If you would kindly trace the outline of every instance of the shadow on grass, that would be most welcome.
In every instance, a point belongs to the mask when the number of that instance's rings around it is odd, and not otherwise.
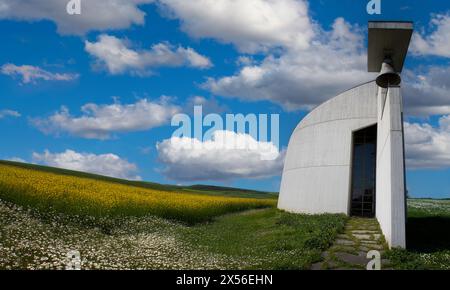
[[[445,250],[450,250],[450,217],[442,217],[439,216],[435,217],[410,217],[406,226],[407,246],[408,250],[428,253]]]

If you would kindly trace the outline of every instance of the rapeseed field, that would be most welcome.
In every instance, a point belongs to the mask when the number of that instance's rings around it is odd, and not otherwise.
[[[194,193],[173,192],[156,190],[93,179],[52,173],[13,166],[0,164],[0,199],[15,203],[24,206],[29,206],[47,211],[53,211],[76,215],[105,216],[140,216],[151,215],[183,222],[191,224],[210,220],[214,217],[228,213],[251,209],[271,207],[275,205],[275,200],[270,199],[237,198],[231,197],[198,195]]]

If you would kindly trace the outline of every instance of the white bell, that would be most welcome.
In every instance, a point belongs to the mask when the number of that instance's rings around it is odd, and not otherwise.
[[[377,85],[383,88],[387,88],[390,86],[396,86],[400,85],[401,81],[401,78],[399,74],[395,72],[395,71],[391,64],[391,61],[387,60],[385,60],[382,65],[381,71],[376,80]]]

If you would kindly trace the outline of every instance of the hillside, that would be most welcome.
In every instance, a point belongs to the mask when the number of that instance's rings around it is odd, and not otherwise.
[[[46,211],[53,210],[61,213],[75,215],[102,216],[137,216],[152,215],[189,223],[207,221],[217,216],[233,212],[275,206],[275,199],[270,199],[226,196],[217,194],[213,195],[200,194],[194,191],[165,190],[163,186],[117,180],[75,172],[54,170],[54,168],[47,168],[43,170],[39,167],[27,165],[21,166],[2,163],[0,167],[0,198],[19,205],[31,207]]]
[[[67,264],[67,254],[69,250],[80,251],[83,269],[309,269],[311,265],[322,260],[322,254],[343,231],[348,218],[344,215],[313,215],[291,214],[276,209],[275,194],[201,185],[185,187],[130,181],[55,168],[0,161],[0,269],[64,269]],[[395,249],[386,253],[394,269],[450,269],[450,232],[441,230],[449,228],[450,202],[446,200],[413,199],[408,201],[407,250]]]
[[[312,263],[318,260],[322,251],[327,248],[344,226],[346,217],[342,215],[323,215],[315,216],[291,214],[275,209],[276,201],[273,194],[222,187],[199,185],[188,187],[169,186],[151,183],[128,181],[90,174],[33,165],[1,162],[0,169],[0,269],[64,269],[67,264],[68,251],[78,251],[81,257],[83,269],[308,269]]]
[[[177,186],[144,181],[137,181],[127,180],[89,173],[52,167],[34,164],[16,162],[10,161],[0,160],[0,165],[6,165],[15,166],[20,168],[29,169],[58,174],[92,179],[97,180],[145,188],[148,189],[159,190],[173,192],[181,192],[212,195],[218,195],[234,197],[268,198],[277,198],[278,194],[273,192],[267,192],[244,189],[228,187],[223,187],[207,185]]]

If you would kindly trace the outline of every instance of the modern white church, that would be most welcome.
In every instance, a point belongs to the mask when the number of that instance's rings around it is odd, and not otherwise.
[[[312,110],[297,126],[290,139],[282,179],[278,204],[279,208],[290,212],[314,214],[327,213],[344,213],[351,216],[366,217],[376,217],[390,247],[405,247],[406,198],[403,120],[403,105],[400,85],[402,69],[413,31],[413,24],[409,22],[368,22],[368,71],[380,73],[375,81],[362,84],[338,95]]]

